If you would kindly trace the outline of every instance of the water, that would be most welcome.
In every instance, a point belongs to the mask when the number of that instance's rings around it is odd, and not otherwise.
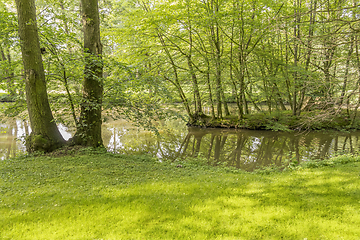
[[[121,120],[103,124],[103,142],[109,151],[118,153],[135,154],[147,154],[158,157],[160,159],[174,161],[179,159],[194,158],[200,157],[212,165],[223,165],[232,166],[249,171],[262,167],[272,165],[282,166],[290,161],[302,162],[311,159],[322,159],[330,157],[339,152],[357,152],[360,146],[360,132],[345,133],[341,132],[325,132],[289,133],[265,131],[225,129],[215,129],[189,128],[180,120],[158,122],[159,136],[152,132],[143,130],[135,127],[125,120]],[[22,139],[31,132],[28,122],[19,120],[14,120],[0,126],[0,158],[3,160],[25,152],[25,148]],[[69,129],[62,125],[58,125],[65,139],[70,138],[74,132],[74,129]]]

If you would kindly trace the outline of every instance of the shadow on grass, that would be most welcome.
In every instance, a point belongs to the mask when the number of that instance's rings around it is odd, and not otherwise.
[[[275,173],[268,175],[261,175],[245,173],[229,173],[219,170],[180,168],[167,164],[156,163],[152,160],[119,158],[108,156],[80,156],[69,158],[39,158],[8,161],[0,166],[1,181],[0,224],[2,239],[176,239],[300,239],[332,239],[336,238],[355,239],[360,236],[360,211],[360,195],[359,164],[350,164],[333,168],[305,169],[293,172]]]

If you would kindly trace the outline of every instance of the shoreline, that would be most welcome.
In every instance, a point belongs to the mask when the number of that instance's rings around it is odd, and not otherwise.
[[[243,129],[252,130],[258,130],[281,131],[287,132],[298,131],[313,131],[324,130],[349,131],[360,130],[360,120],[356,113],[347,113],[344,111],[339,114],[326,113],[319,111],[314,111],[302,113],[300,116],[294,116],[288,111],[279,111],[271,114],[265,113],[257,113],[244,115],[243,119],[239,119],[238,116],[232,115],[226,116],[222,118],[213,118],[210,116],[203,114],[196,119],[191,121],[191,120],[186,123],[188,127],[211,128]]]

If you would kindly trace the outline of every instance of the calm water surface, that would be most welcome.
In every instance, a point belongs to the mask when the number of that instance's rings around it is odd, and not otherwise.
[[[280,166],[292,161],[302,162],[311,159],[321,159],[329,157],[338,152],[355,152],[359,150],[360,144],[360,132],[345,133],[341,132],[284,133],[280,132],[246,130],[224,129],[213,129],[189,128],[180,120],[166,121],[158,124],[159,136],[154,133],[137,128],[125,120],[103,123],[103,141],[108,150],[116,153],[139,154],[149,154],[164,160],[169,160],[173,161],[191,157],[203,157],[212,165],[222,164],[239,168],[249,171],[262,167],[272,165]],[[0,159],[6,159],[25,152],[23,137],[31,132],[28,123],[20,120],[14,120],[0,125]],[[71,138],[74,130],[66,128],[63,124],[58,126],[65,139]]]

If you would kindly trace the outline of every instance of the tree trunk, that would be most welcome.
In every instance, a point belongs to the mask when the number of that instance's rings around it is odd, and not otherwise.
[[[350,41],[351,41],[348,52],[345,66],[345,70],[343,84],[341,91],[340,101],[339,104],[339,108],[343,107],[342,106],[346,91],[348,82],[348,76],[350,65],[350,61],[353,50],[354,38],[355,37],[351,36]]]
[[[206,57],[207,70],[206,75],[207,85],[209,93],[209,99],[211,107],[211,113],[212,119],[215,119],[215,114],[213,98],[212,90],[211,86],[210,77],[210,65],[208,60]]]
[[[188,31],[189,35],[188,42],[189,46],[189,50],[188,54],[186,54],[187,61],[189,69],[189,72],[191,76],[193,88],[194,96],[195,110],[194,117],[197,118],[203,114],[202,111],[202,105],[199,87],[197,77],[193,67],[192,57],[193,53],[193,31],[192,26],[191,15],[188,3],[187,5]]]
[[[189,29],[188,27],[189,35],[189,53],[187,56],[187,61],[192,81],[194,94],[195,110],[195,112],[194,117],[197,118],[203,114],[202,111],[202,105],[198,83],[197,78],[195,72],[193,68],[192,57],[192,50],[193,46],[192,35],[192,30],[190,20],[189,21]]]
[[[100,39],[100,23],[98,7],[98,0],[81,0],[82,12],[82,20],[84,35],[84,44],[85,64],[83,88],[83,99],[81,105],[80,119],[74,139],[76,144],[95,147],[98,147],[103,145],[101,134],[101,129],[102,121],[101,117],[102,107],[103,85],[103,74],[102,51],[102,45]]]
[[[308,72],[310,67],[311,60],[313,52],[313,42],[312,44],[314,32],[314,28],[316,17],[317,0],[312,0],[309,7],[310,15],[309,25],[308,36],[307,44],[306,49],[307,47],[306,60],[305,67],[306,73],[305,80],[302,84],[302,89],[297,111],[297,116],[300,116],[303,108],[305,109],[312,105],[313,99],[311,96],[308,102],[311,105],[305,105],[307,106],[303,107],[307,86],[307,84],[309,80],[309,76]]]
[[[57,127],[52,114],[48,100],[44,69],[43,67],[40,47],[36,21],[36,15],[35,0],[16,0],[19,28],[19,33],[25,76],[25,84],[27,105],[32,132],[26,141],[26,147],[29,152],[38,151],[51,151],[62,146],[65,142]]]
[[[297,1],[294,1],[294,9],[295,7],[294,14],[294,43],[294,47],[293,51],[294,57],[294,67],[297,68],[299,64],[300,48],[300,44],[298,43],[300,40],[300,21],[301,23],[300,10],[297,8],[300,8],[301,3],[299,0],[295,0]],[[292,111],[294,116],[298,115],[297,114],[297,107],[298,109],[297,102],[297,94],[300,77],[297,69],[296,69],[293,74],[294,81],[293,88],[293,96],[292,101],[293,99],[292,108],[293,106]]]
[[[220,32],[219,25],[216,18],[213,19],[214,22],[209,25],[211,43],[212,47],[213,57],[215,64],[216,93],[217,107],[217,117],[222,119],[222,106],[224,107],[224,111],[226,116],[230,115],[228,107],[226,100],[222,83],[222,49],[220,37]],[[219,2],[215,1],[210,1],[210,5],[209,5],[207,10],[210,14],[214,16],[213,13],[219,13]]]
[[[186,96],[182,88],[179,80],[178,73],[175,63],[175,62],[166,44],[162,35],[158,32],[157,35],[166,54],[169,60],[174,73],[174,81],[169,78],[165,76],[163,77],[170,82],[175,86],[178,91],[178,93],[183,103],[191,122],[195,121],[189,105],[189,101]]]

